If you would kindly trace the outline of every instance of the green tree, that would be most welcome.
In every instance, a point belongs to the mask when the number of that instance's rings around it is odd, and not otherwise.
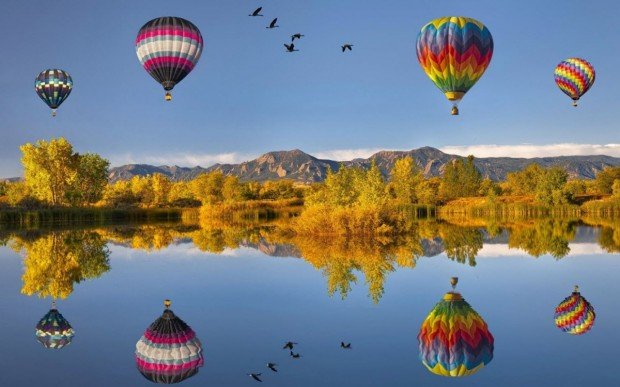
[[[538,203],[549,205],[559,205],[568,203],[568,195],[564,189],[569,176],[566,171],[559,167],[553,167],[548,169],[543,169],[538,177],[535,192],[535,198]]]
[[[439,190],[439,194],[442,200],[446,201],[460,197],[477,196],[482,182],[482,176],[475,166],[474,161],[474,156],[469,155],[466,159],[456,159],[446,165]]]
[[[597,174],[595,179],[595,183],[598,193],[605,194],[612,194],[614,181],[620,179],[620,166],[616,167],[608,167],[604,169]]]
[[[108,175],[109,161],[96,154],[84,154],[82,155],[77,155],[77,172],[76,177],[71,185],[71,189],[66,195],[70,203],[74,205],[82,205],[95,203],[102,199],[105,189],[108,184]]]

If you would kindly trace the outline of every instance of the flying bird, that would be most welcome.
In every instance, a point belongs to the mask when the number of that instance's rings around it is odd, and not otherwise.
[[[294,351],[290,351],[290,354],[292,358],[296,358],[296,359],[301,357],[302,356],[298,353],[296,354],[292,352]]]
[[[246,374],[251,377],[255,380],[259,382],[262,382],[262,380],[258,377],[262,375],[262,373],[249,373],[251,374]]]
[[[349,51],[353,51],[352,50],[353,45],[348,43],[341,46],[342,50],[342,52],[344,52],[348,49]]]
[[[248,16],[254,17],[261,16],[261,17],[265,15],[260,14],[260,13],[262,9],[262,7],[260,7],[258,8],[251,14]]]
[[[341,348],[346,349],[351,349],[351,343],[346,344],[343,342],[340,343]]]
[[[291,42],[294,42],[296,38],[297,39],[300,39],[305,36],[305,35],[298,33],[291,35]]]
[[[268,364],[267,362],[267,367],[273,371],[273,372],[277,372],[279,371],[275,368],[277,365],[277,364],[269,362]]]
[[[299,343],[288,341],[283,347],[283,349],[287,349],[292,350],[294,345],[296,345]]]
[[[293,43],[289,44],[291,45],[284,44],[284,45],[286,48],[287,52],[291,52],[300,51],[297,49],[295,49],[295,47]]]
[[[268,29],[278,28],[280,26],[276,25],[278,18],[274,18],[267,28]]]

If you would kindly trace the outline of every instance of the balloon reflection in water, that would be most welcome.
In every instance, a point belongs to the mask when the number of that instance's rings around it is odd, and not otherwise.
[[[204,364],[201,344],[195,333],[184,321],[179,318],[169,309],[171,302],[167,299],[164,303],[165,309],[161,317],[154,321],[137,343],[135,355],[138,370],[149,380],[156,383],[171,384],[180,382],[198,373],[198,369]]]
[[[453,377],[459,377],[474,374],[490,362],[493,357],[494,339],[485,322],[477,312],[462,298],[461,294],[454,291],[447,292],[443,298],[428,315],[422,325],[418,335],[420,358],[423,364],[432,372],[438,375]],[[458,281],[455,276],[451,281],[453,289]]]
[[[36,327],[36,335],[37,339],[45,348],[60,349],[70,344],[74,336],[74,332],[70,324],[56,308],[55,301],[48,312],[39,322]]]
[[[575,288],[572,294],[564,299],[555,309],[555,323],[558,328],[565,332],[575,335],[580,335],[589,331],[593,326],[596,316],[594,309],[588,301],[580,294],[578,285]]]

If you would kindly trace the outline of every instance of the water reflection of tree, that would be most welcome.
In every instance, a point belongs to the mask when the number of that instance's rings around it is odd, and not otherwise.
[[[476,262],[475,258],[480,250],[483,246],[483,234],[481,229],[477,227],[467,227],[454,225],[447,223],[442,223],[439,228],[439,235],[443,241],[446,255],[450,259],[460,263],[467,263],[471,266],[476,266]]]
[[[586,224],[600,227],[600,232],[598,242],[601,248],[610,253],[616,253],[620,252],[620,219],[596,217],[586,217],[584,220]]]
[[[573,221],[554,219],[539,219],[535,221],[510,224],[509,229],[510,230],[508,244],[510,248],[518,248],[523,250],[534,257],[538,257],[545,254],[549,254],[558,259],[564,257],[570,252],[569,243],[575,236],[576,227],[577,223]]]
[[[293,243],[301,253],[302,257],[323,273],[327,280],[328,293],[332,295],[338,292],[344,299],[351,290],[351,284],[357,283],[356,271],[363,273],[368,289],[369,295],[374,302],[378,302],[384,292],[384,285],[387,275],[392,272],[398,267],[415,267],[416,261],[424,252],[420,240],[416,234],[408,237],[396,238],[383,237],[379,238],[354,238],[336,237],[330,238],[306,237],[298,236],[294,238]]]
[[[59,231],[31,238],[25,237],[15,237],[12,241],[12,247],[17,251],[22,251],[25,255],[22,293],[28,295],[36,294],[41,297],[66,298],[73,292],[74,285],[88,279],[98,278],[110,269],[109,260],[109,252],[106,246],[106,241],[97,232],[89,231]]]

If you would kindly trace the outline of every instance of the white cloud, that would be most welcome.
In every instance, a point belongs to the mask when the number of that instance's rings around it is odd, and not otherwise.
[[[586,144],[564,143],[539,145],[530,144],[508,145],[468,145],[446,146],[439,148],[443,152],[451,154],[455,154],[464,156],[471,155],[478,157],[521,157],[525,158],[540,157],[565,156],[586,155],[604,155],[620,157],[620,144]]]
[[[362,148],[360,149],[340,149],[334,150],[320,151],[312,153],[312,155],[320,159],[326,159],[338,161],[347,161],[352,160],[358,158],[366,158],[384,149],[378,148]]]
[[[229,153],[219,153],[215,154],[205,153],[172,153],[156,155],[137,155],[129,154],[114,155],[110,157],[111,165],[116,166],[127,164],[134,164],[171,165],[176,165],[186,167],[202,166],[207,167],[217,163],[238,163],[252,159],[257,155],[243,154],[235,152]]]

